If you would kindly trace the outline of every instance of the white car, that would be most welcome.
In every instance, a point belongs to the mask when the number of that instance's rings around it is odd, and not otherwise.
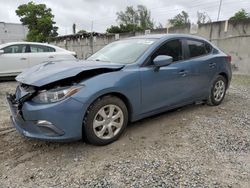
[[[48,61],[68,60],[72,60],[76,59],[76,53],[60,48],[59,47],[47,44],[30,42],[14,42],[10,43],[0,44],[0,77],[16,76],[17,75],[24,70],[35,65]]]

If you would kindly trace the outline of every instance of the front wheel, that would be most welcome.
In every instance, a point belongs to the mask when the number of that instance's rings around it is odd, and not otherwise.
[[[224,77],[220,75],[218,76],[217,77],[213,83],[207,102],[208,105],[215,106],[221,104],[221,103],[223,100],[225,96],[226,92],[227,82],[225,78],[226,77]]]
[[[126,126],[128,122],[128,112],[126,106],[122,100],[114,96],[104,96],[92,104],[89,108],[84,120],[84,134],[85,138],[89,143],[97,145],[105,145],[117,140],[122,133]]]

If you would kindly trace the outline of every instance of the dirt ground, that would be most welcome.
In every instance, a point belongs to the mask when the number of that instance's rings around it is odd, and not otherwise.
[[[161,114],[129,125],[125,132],[117,142],[106,146],[100,147],[86,144],[81,141],[70,143],[53,143],[27,139],[17,133],[11,126],[9,119],[9,112],[4,97],[5,91],[14,91],[16,82],[0,82],[0,187],[250,187],[250,76],[243,76],[235,75],[224,101],[220,106],[212,107],[205,105],[190,105],[174,111]]]

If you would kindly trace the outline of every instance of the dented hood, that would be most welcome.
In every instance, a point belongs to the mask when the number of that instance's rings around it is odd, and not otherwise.
[[[17,76],[16,79],[19,82],[29,85],[40,87],[60,80],[69,78],[74,77],[81,73],[85,74],[84,73],[84,71],[87,71],[97,69],[109,69],[113,70],[120,69],[124,67],[124,65],[120,64],[116,64],[107,62],[97,61],[58,61],[56,62],[48,62],[41,64],[35,66],[31,68],[26,70]]]

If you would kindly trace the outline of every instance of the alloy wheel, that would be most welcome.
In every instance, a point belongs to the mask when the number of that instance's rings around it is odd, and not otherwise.
[[[225,84],[223,80],[218,80],[215,84],[213,94],[214,96],[214,100],[217,102],[221,101],[223,99],[226,87],[225,88]]]
[[[109,104],[104,106],[97,112],[93,121],[93,127],[95,135],[99,138],[104,139],[110,139],[117,135],[120,131],[122,127],[124,120],[124,116],[123,112],[119,106],[113,104]]]

